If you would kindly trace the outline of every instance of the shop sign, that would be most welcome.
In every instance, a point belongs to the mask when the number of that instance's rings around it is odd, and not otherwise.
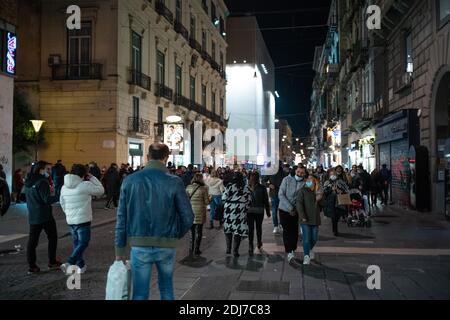
[[[383,125],[379,126],[376,130],[376,144],[379,144],[392,141],[403,139],[407,137],[408,127],[408,118],[404,117],[396,121]]]

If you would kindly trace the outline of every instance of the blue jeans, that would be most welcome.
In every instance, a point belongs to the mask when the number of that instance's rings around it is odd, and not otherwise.
[[[73,240],[73,249],[70,257],[67,262],[71,265],[76,265],[80,268],[83,268],[85,265],[85,263],[82,256],[84,252],[88,247],[91,235],[91,226],[90,222],[85,224],[73,225],[69,225]]]
[[[272,219],[274,227],[278,227],[279,223],[278,216],[279,199],[279,197],[277,196],[273,196],[272,198],[271,196],[272,214]]]
[[[310,255],[310,252],[314,247],[318,239],[318,233],[319,229],[318,226],[309,225],[305,225],[301,225],[303,236],[302,234],[303,243],[304,255]]]
[[[150,285],[153,264],[156,264],[158,272],[158,282],[161,298],[161,300],[174,300],[173,285],[173,277],[175,254],[175,248],[147,247],[131,247],[131,267],[133,286],[132,300],[148,300],[150,295],[149,289]]]
[[[221,204],[222,195],[213,195],[212,198],[210,205],[210,221],[213,222],[216,217],[215,214],[216,214],[216,210],[217,206]]]

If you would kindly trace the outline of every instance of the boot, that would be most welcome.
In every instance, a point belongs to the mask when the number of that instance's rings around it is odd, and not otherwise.
[[[227,247],[226,254],[231,254],[231,250],[232,240],[233,234],[227,233],[225,234],[226,238],[226,243]]]
[[[199,256],[203,253],[200,250],[201,239],[199,236],[196,240],[195,247],[195,252],[194,250],[195,255]]]
[[[249,256],[253,256],[254,254],[254,249],[253,242],[250,242],[249,245]]]
[[[241,237],[239,235],[235,235],[234,237],[233,252],[234,257],[239,257],[239,249],[241,241]]]

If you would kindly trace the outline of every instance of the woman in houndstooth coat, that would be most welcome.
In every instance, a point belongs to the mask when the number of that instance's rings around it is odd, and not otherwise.
[[[226,238],[227,250],[227,254],[231,254],[231,246],[234,238],[233,253],[235,257],[239,257],[239,252],[238,254],[240,243],[242,238],[246,238],[248,235],[247,212],[251,204],[251,192],[249,188],[245,183],[242,173],[236,172],[233,176],[232,181],[225,187],[225,191],[222,197],[222,200],[224,204],[224,230]]]

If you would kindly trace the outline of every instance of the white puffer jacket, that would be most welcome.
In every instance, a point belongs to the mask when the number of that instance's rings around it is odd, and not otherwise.
[[[60,201],[61,206],[66,216],[66,220],[69,225],[76,225],[92,221],[92,211],[91,204],[92,196],[100,196],[104,194],[104,188],[99,180],[93,176],[90,179],[90,181],[85,181],[77,175],[67,174],[64,178],[64,184],[61,190]]]

